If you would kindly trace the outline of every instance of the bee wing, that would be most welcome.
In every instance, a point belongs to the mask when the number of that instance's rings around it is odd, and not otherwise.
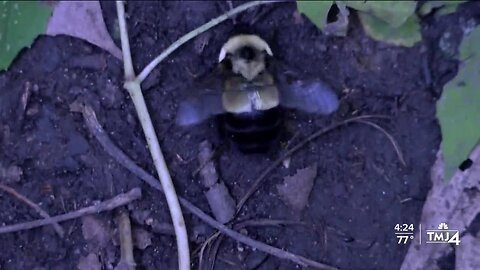
[[[298,80],[281,87],[280,86],[281,101],[281,105],[288,108],[296,109],[311,113],[316,113],[326,115],[330,114],[337,110],[339,105],[339,101],[337,96],[334,91],[323,82],[319,80],[302,81]]]
[[[197,97],[191,98],[180,103],[176,118],[176,124],[180,126],[188,126],[198,124],[208,119],[213,116],[224,113],[226,111],[223,109],[221,93],[206,93],[202,95]]]

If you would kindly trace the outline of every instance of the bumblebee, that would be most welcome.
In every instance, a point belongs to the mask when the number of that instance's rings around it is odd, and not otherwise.
[[[292,82],[287,82],[281,78],[281,74],[275,74],[275,60],[271,49],[267,42],[257,35],[249,35],[241,34],[232,36],[221,48],[218,59],[218,76],[220,80],[220,89],[211,89],[202,95],[180,103],[176,119],[176,123],[181,126],[188,126],[200,123],[214,116],[219,117],[222,132],[237,149],[245,153],[254,153],[267,152],[278,144],[283,125],[284,109],[296,109],[306,112],[326,115],[335,111],[338,107],[338,99],[335,93],[325,84],[319,80],[296,80]]]

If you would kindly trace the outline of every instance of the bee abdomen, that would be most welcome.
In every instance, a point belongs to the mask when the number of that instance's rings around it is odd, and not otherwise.
[[[271,109],[267,110],[244,113],[227,113],[224,118],[224,126],[225,132],[229,140],[241,151],[245,153],[257,153],[266,152],[278,143],[280,133],[282,124],[282,113],[279,107],[276,107]]]

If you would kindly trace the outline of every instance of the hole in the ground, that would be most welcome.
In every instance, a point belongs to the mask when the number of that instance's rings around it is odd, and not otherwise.
[[[459,166],[458,168],[462,171],[464,171],[468,169],[473,165],[473,161],[470,159],[468,158],[462,162]]]
[[[339,10],[336,4],[333,4],[330,9],[327,15],[327,23],[337,22],[337,15],[339,14]]]

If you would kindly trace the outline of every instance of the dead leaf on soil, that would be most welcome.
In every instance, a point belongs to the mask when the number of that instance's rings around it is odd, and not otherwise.
[[[99,1],[59,1],[55,7],[52,15],[48,23],[46,34],[53,36],[63,34],[79,38],[87,41],[109,52],[118,59],[122,59],[122,51],[116,46],[108,32],[103,17]]]
[[[101,270],[102,268],[102,266],[99,260],[97,255],[93,253],[91,253],[84,257],[82,256],[79,260],[77,267],[78,270]]]
[[[440,223],[447,223],[450,230],[459,230],[461,235],[471,223],[480,211],[480,145],[478,145],[470,155],[473,165],[465,171],[457,171],[448,183],[443,180],[443,171],[444,167],[443,160],[440,150],[431,173],[432,187],[425,202],[420,223],[422,226],[422,244],[417,241],[412,242],[401,268],[403,270],[411,270],[430,269],[429,265],[448,251],[452,247],[449,245],[426,245],[424,239],[428,239],[425,230],[432,229],[437,229]],[[460,246],[472,239],[465,238],[470,234],[466,233],[460,240],[460,244],[455,246],[457,252],[464,252]],[[469,262],[473,260],[478,260],[478,254],[476,258],[463,258]],[[420,239],[418,231],[414,239]],[[466,253],[462,254],[458,254],[462,256],[467,256]],[[456,268],[459,269],[470,269],[468,268]]]
[[[135,247],[136,247],[141,250],[143,250],[152,244],[152,234],[149,232],[145,230],[139,228],[135,228],[134,230],[133,228],[133,238]]]
[[[303,169],[299,169],[293,176],[288,176],[284,177],[284,183],[277,185],[277,190],[283,202],[287,204],[291,208],[299,212],[303,210],[308,202],[309,195],[313,187],[314,181],[317,174],[317,166],[318,165],[314,164]]]
[[[91,251],[98,251],[102,249],[106,246],[110,239],[110,235],[109,231],[105,225],[102,221],[95,217],[90,215],[91,216],[84,216],[82,219],[82,231],[84,239],[88,242],[92,249]]]

